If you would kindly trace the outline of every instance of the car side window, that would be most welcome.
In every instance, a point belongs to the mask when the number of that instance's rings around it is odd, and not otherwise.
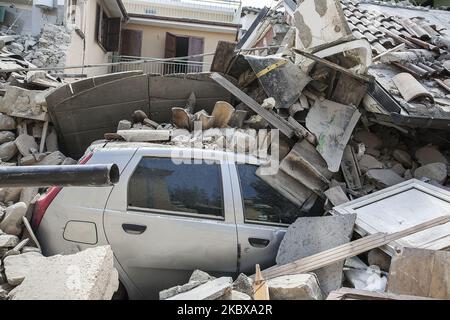
[[[169,158],[156,158],[146,157],[141,160],[133,174],[129,182],[128,189],[128,206],[138,208],[153,209],[191,214],[207,215],[219,217],[224,217],[221,169],[219,164],[208,164],[204,163],[200,164],[179,164],[175,163]]]
[[[244,217],[246,222],[262,222],[284,224],[292,224],[298,217],[302,215],[300,208],[280,194],[268,184],[256,175],[257,166],[245,164],[236,164],[240,181],[241,189],[244,204]]]

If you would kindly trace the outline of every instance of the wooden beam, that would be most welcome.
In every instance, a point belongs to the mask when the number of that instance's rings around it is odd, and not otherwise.
[[[266,282],[262,276],[259,264],[256,265],[255,279],[253,285],[253,296],[254,300],[270,300],[269,295],[269,290]]]
[[[270,268],[263,271],[263,275],[266,279],[286,275],[304,273],[319,269],[331,265],[336,262],[344,260],[375,248],[378,248],[391,242],[427,229],[450,222],[450,215],[446,215],[401,231],[392,234],[382,233],[377,233],[337,247],[300,259],[288,264]]]
[[[294,129],[289,125],[289,123],[274,113],[267,110],[262,107],[262,106],[249,96],[243,92],[229,81],[219,74],[214,72],[211,76],[211,78],[249,107],[255,112],[267,121],[269,124],[278,129],[285,135],[289,138],[292,138],[296,133]]]
[[[325,59],[304,51],[297,49],[293,48],[292,51],[305,57],[327,66],[328,67],[333,69],[337,71],[348,75],[352,77],[360,80],[366,82],[373,82],[373,79],[368,76],[357,74],[344,68],[339,65],[329,61]]]

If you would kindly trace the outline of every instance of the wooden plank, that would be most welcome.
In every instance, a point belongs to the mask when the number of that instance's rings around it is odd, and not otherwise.
[[[44,152],[44,149],[46,141],[48,131],[49,121],[45,121],[43,127],[43,129],[40,143],[39,152],[42,153]]]
[[[270,124],[281,131],[285,135],[289,138],[292,138],[295,134],[295,132],[291,126],[284,120],[275,114],[265,109],[249,96],[243,92],[229,81],[219,74],[214,72],[211,77],[211,78],[222,86],[249,107],[255,112],[265,119]]]
[[[310,53],[297,49],[293,48],[292,51],[305,57],[325,65],[337,71],[347,75],[365,82],[370,82],[374,81],[370,77],[358,74],[355,73],[323,58],[318,57]]]
[[[450,222],[450,215],[446,215],[398,232],[390,234],[384,233],[378,233],[322,252],[305,258],[300,259],[285,265],[272,267],[263,271],[264,278],[272,278],[284,275],[303,273],[309,272],[332,264],[339,261],[352,257],[375,248],[377,248],[399,239],[418,232],[440,225]]]
[[[330,293],[326,300],[435,300],[430,298],[417,296],[407,295],[401,295],[390,293],[384,293],[374,292],[349,288],[344,287]]]
[[[253,295],[254,300],[270,300],[269,293],[269,289],[267,284],[261,273],[260,267],[259,264],[256,265],[255,280],[253,284],[253,288],[254,296]]]
[[[413,248],[404,248],[400,255],[394,257],[391,264],[388,286],[388,291],[397,294],[404,294],[444,299],[450,299],[450,252],[429,250]]]

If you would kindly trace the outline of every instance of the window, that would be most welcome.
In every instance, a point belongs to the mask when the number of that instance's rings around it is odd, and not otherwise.
[[[74,25],[80,30],[84,33],[84,26],[85,1],[81,0],[68,0],[67,11],[67,22]]]
[[[111,52],[115,52],[119,50],[121,27],[121,18],[109,18],[101,5],[97,3],[96,16],[96,21],[95,36],[98,44],[106,51]]]
[[[143,158],[137,167],[130,180],[128,187],[128,205],[131,207],[162,210],[174,212],[224,217],[223,208],[222,183],[220,168],[219,164],[175,164],[170,158]]]
[[[237,164],[238,171],[241,187],[241,191],[244,203],[244,216],[246,222],[262,222],[284,224],[292,224],[298,217],[302,215],[300,208],[281,195],[274,189],[256,175],[257,166],[245,164]]]

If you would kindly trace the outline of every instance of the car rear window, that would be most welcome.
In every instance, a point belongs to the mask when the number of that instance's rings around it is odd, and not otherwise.
[[[128,206],[131,207],[162,210],[177,213],[206,215],[218,217],[224,217],[221,169],[219,164],[194,163],[190,164],[179,164],[175,163],[169,158],[154,158],[146,157],[141,160],[131,178],[128,187]]]

